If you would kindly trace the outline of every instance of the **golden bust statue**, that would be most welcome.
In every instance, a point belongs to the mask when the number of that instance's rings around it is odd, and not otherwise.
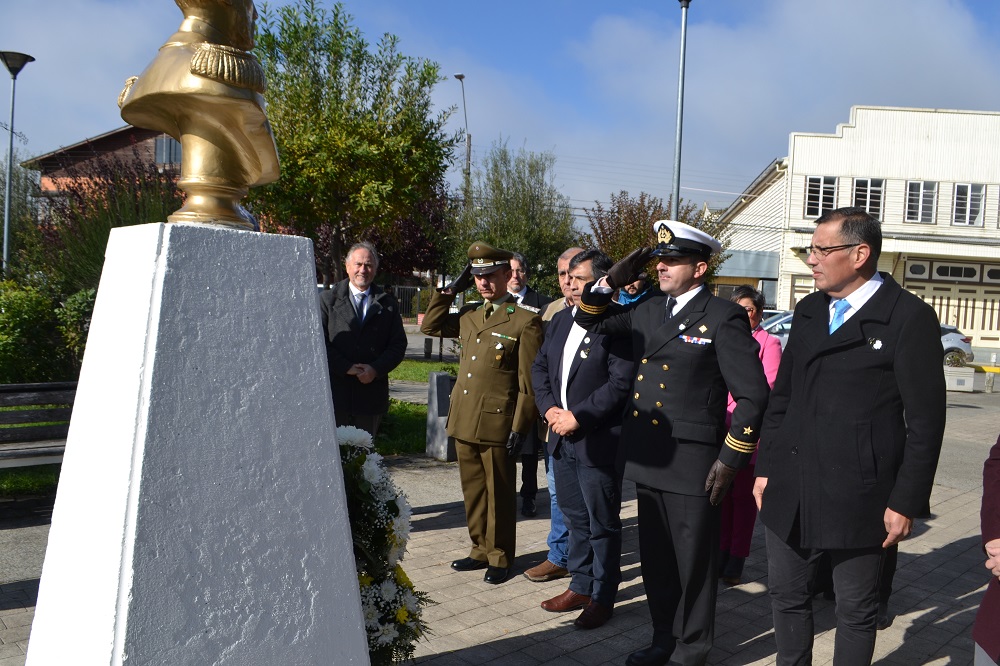
[[[263,69],[252,52],[257,14],[252,0],[174,0],[185,16],[177,32],[172,35],[140,76],[129,78],[118,100],[123,120],[135,126],[162,131],[180,141],[182,152],[180,187],[188,194],[183,207],[168,217],[168,222],[196,222],[255,229],[255,220],[239,203],[250,187],[274,182],[279,176],[277,151],[265,110]]]

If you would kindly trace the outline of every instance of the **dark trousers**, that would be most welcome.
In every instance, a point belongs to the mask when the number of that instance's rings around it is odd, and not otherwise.
[[[508,456],[504,445],[481,445],[456,439],[456,448],[469,535],[473,545],[469,556],[474,559],[487,562],[493,566],[507,568],[513,564],[516,542],[516,469],[515,458]]]
[[[609,606],[613,605],[621,579],[620,561],[622,540],[620,514],[621,502],[621,476],[612,465],[601,467],[590,467],[581,463],[572,444],[560,446],[557,456],[552,459],[559,508],[562,512],[569,534],[567,567],[572,577],[569,588],[576,593],[591,596],[594,602]]]
[[[709,503],[707,496],[692,496],[660,491],[637,484],[639,543],[642,575],[653,626],[653,644],[672,653],[670,665],[697,666],[705,664],[713,643],[717,584],[718,549],[720,525],[720,511]]]
[[[521,457],[522,464],[520,497],[534,500],[538,491],[537,476],[538,461],[541,443],[534,425],[528,434]]]
[[[373,441],[377,434],[380,422],[382,418],[383,414],[354,414],[347,412],[339,411],[335,409],[336,426],[353,426],[365,431],[372,435]]]
[[[881,546],[859,549],[808,549],[787,543],[768,528],[765,532],[768,564],[768,582],[777,647],[777,664],[781,666],[807,666],[811,664],[814,635],[811,588],[819,560],[824,553],[829,554],[836,597],[836,611],[837,623],[833,661],[834,666],[862,666],[871,662],[875,646],[878,590],[883,553]],[[795,545],[799,540],[797,530],[790,536]]]

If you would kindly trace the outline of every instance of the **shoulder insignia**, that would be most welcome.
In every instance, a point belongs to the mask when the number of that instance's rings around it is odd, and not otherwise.
[[[518,307],[529,311],[536,314],[540,312],[541,308],[528,305],[519,302]],[[513,308],[508,311],[513,312]]]

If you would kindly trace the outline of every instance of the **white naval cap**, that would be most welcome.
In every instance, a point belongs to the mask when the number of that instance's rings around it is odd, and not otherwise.
[[[699,255],[708,256],[720,253],[722,248],[721,243],[710,235],[690,225],[675,220],[658,220],[653,223],[653,229],[657,243],[652,252],[653,256],[682,256]]]

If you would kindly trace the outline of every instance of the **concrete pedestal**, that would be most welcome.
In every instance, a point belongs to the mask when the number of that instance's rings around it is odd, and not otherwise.
[[[369,664],[318,309],[312,243],[305,239],[186,224],[151,224],[112,231],[76,399],[49,538],[27,658],[28,666],[120,664],[262,665],[287,664]]]
[[[447,372],[430,372],[429,376],[428,389],[428,405],[425,454],[440,461],[453,462],[457,460],[457,456],[454,439],[448,436],[446,429],[447,420],[450,404],[450,396],[455,384],[455,379]]]

